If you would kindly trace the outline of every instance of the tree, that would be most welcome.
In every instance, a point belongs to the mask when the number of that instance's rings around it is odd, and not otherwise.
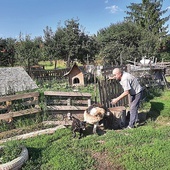
[[[86,64],[94,64],[95,60],[96,54],[98,54],[99,49],[99,45],[94,36],[90,36],[86,35],[83,33],[81,33],[80,40],[80,47],[78,55],[78,59],[81,63]]]
[[[65,55],[67,62],[67,67],[70,67],[70,62],[75,60],[76,58],[77,60],[77,54],[79,50],[80,46],[80,34],[81,30],[79,29],[79,25],[78,20],[74,20],[73,19],[65,21],[65,28],[63,29],[64,33],[65,36],[63,38]]]
[[[54,41],[56,52],[56,56],[58,56],[58,58],[62,58],[62,59],[67,61],[67,67],[70,67],[70,64],[75,60],[77,60],[82,63],[86,63],[87,57],[88,54],[90,57],[90,61],[93,61],[96,53],[97,53],[97,46],[96,42],[94,38],[87,35],[81,30],[79,25],[78,20],[74,20],[73,19],[65,21],[65,27],[58,27],[55,33],[54,37]]]
[[[14,59],[15,54],[15,50],[14,48],[16,40],[17,39],[10,38],[6,38],[8,39],[0,39],[0,66],[11,66],[13,67],[15,63],[15,57]]]
[[[139,43],[139,42],[141,38],[141,34],[138,27],[133,23],[131,22],[121,22],[123,23],[112,24],[107,28],[103,29],[98,32],[97,38],[98,42],[100,45],[100,57],[104,59],[105,64],[124,64],[128,61],[126,60],[134,60],[134,58],[138,59],[140,58],[139,49],[138,51]]]
[[[161,46],[159,49],[159,54],[161,59],[165,61],[169,61],[170,59],[170,36],[169,34],[166,38],[164,46]]]
[[[44,30],[45,36],[44,35],[45,43],[45,47],[48,54],[49,54],[54,57],[49,57],[55,60],[58,59],[62,58],[62,59],[67,61],[67,67],[70,67],[70,62],[77,58],[77,54],[80,46],[79,45],[79,36],[80,32],[78,20],[77,21],[72,19],[73,20],[69,20],[65,21],[65,27],[63,28],[59,26],[58,27],[55,33],[53,33],[51,29],[47,27],[46,30],[45,32]]]
[[[141,55],[141,57],[146,56],[148,58],[154,57],[153,56],[158,58],[158,50],[160,47],[160,38],[157,33],[156,35],[152,32],[146,31],[145,29],[141,29],[140,32],[141,36],[140,40],[138,44],[139,45],[138,49]]]
[[[170,16],[164,17],[163,19],[162,15],[166,13],[168,9],[164,10],[160,10],[162,9],[163,0],[142,0],[142,3],[131,3],[131,5],[127,7],[131,10],[126,12],[128,16],[124,18],[129,21],[131,21],[138,25],[141,29],[142,36],[141,38],[140,47],[140,51],[144,54],[149,57],[153,56],[153,55],[157,57],[162,56],[159,54],[163,51],[159,50],[164,48],[166,43],[167,32],[168,25],[165,25],[168,20],[169,20]]]
[[[164,10],[161,10],[162,6],[163,0],[142,0],[142,3],[131,3],[131,5],[126,8],[128,8],[131,10],[125,12],[129,15],[126,17],[125,18],[126,20],[131,21],[135,23],[148,31],[152,32],[154,34],[160,34],[160,38],[161,37],[167,34],[167,30],[168,26],[164,26],[167,21],[168,21],[170,16],[164,17],[166,18],[161,18],[163,14],[165,14],[166,13],[168,9]]]
[[[55,47],[54,34],[51,28],[47,26],[45,30],[43,30],[44,32],[44,43],[45,57],[44,59],[50,60],[52,63],[52,60],[55,60],[56,55],[56,51],[57,51]]]
[[[30,70],[30,66],[33,65],[38,64],[38,62],[42,60],[42,38],[39,37],[32,40],[30,36],[28,35],[27,34],[24,38],[20,33],[19,41],[16,42],[15,47],[15,56],[17,60],[19,65],[22,65],[28,68],[28,72]]]

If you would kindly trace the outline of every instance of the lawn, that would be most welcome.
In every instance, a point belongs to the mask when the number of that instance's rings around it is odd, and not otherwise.
[[[46,70],[50,70],[55,69],[55,61],[43,61],[39,62],[39,65],[44,66]],[[66,63],[62,60],[57,60],[57,66],[56,64],[57,68],[65,68],[66,67]]]

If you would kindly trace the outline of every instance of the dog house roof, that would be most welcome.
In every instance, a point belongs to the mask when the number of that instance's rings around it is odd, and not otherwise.
[[[77,68],[78,69],[84,74],[85,72],[83,68],[83,67],[77,65],[76,61],[68,72],[64,74],[64,76],[68,76],[73,70]]]

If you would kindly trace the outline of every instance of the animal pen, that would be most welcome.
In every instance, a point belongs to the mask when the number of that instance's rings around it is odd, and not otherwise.
[[[18,99],[20,99],[15,92],[38,88],[34,81],[28,76],[23,68],[20,67],[16,68],[1,68],[2,72],[0,90],[2,98],[1,97],[2,102],[1,103],[0,110],[3,111],[5,108],[8,112],[11,107],[11,102],[7,102],[11,99],[10,98],[9,94],[16,95],[11,97]],[[111,99],[116,97],[120,95],[123,91],[122,87],[120,85],[118,81],[112,80],[108,80],[108,77],[111,73],[114,67],[104,68],[102,71],[102,76],[105,78],[101,80],[97,79],[97,83],[98,89],[95,85],[95,90],[99,89],[99,101],[92,101],[92,105],[94,102],[98,102],[107,108],[128,107],[130,103],[129,97],[128,96],[120,101],[116,105],[111,104]],[[140,81],[145,88],[149,88],[154,86],[163,87],[167,85],[165,76],[166,72],[166,67],[161,66],[157,64],[157,65],[148,66],[128,65],[123,67],[123,69],[135,75]],[[31,72],[34,80],[61,80],[61,76],[66,80],[63,75],[67,73],[71,69],[61,69],[57,70],[36,70]],[[24,103],[24,107],[27,108],[29,103],[33,105],[30,107],[37,105],[35,99],[37,100],[39,94],[35,96],[32,92],[31,101],[27,103],[27,99],[22,99]],[[5,93],[9,98],[4,98]],[[23,98],[21,94],[19,97]],[[31,94],[25,94],[29,96]],[[19,115],[25,115],[23,113]],[[13,113],[12,110],[9,112]],[[14,77],[12,75],[15,73]],[[39,107],[38,110],[39,112]]]

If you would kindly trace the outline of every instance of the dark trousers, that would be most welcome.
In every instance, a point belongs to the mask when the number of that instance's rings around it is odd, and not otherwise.
[[[134,127],[135,122],[139,121],[138,120],[138,110],[140,102],[141,96],[142,98],[142,93],[141,92],[137,94],[132,96],[131,97],[130,112],[130,118],[129,125],[130,127]]]

